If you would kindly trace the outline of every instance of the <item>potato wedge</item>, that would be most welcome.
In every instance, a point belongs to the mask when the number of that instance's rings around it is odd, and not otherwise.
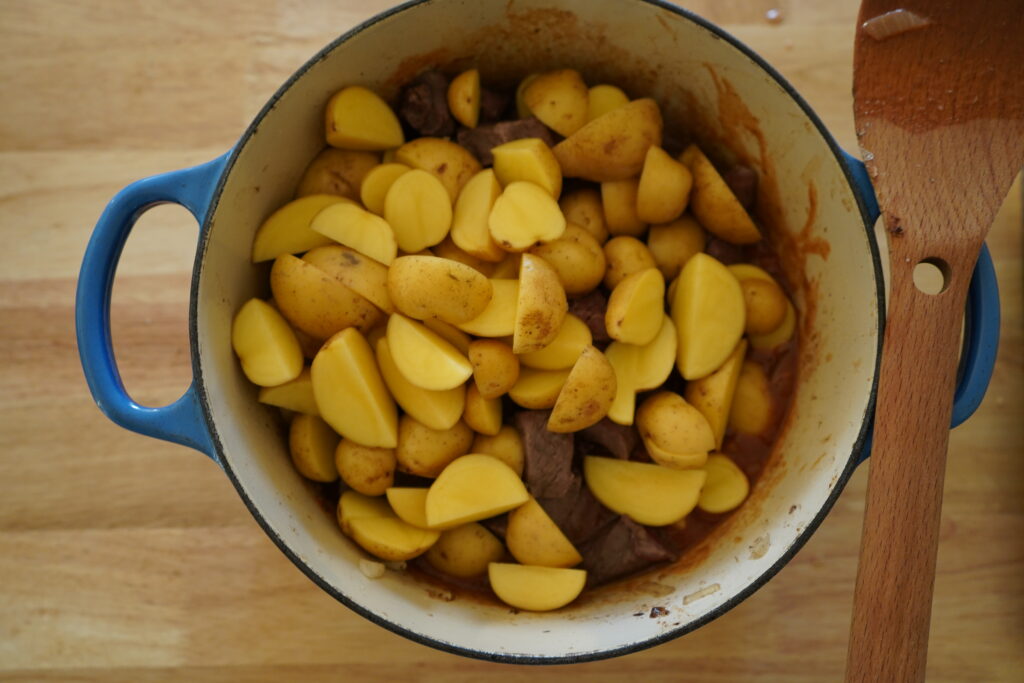
[[[332,455],[335,467],[343,482],[352,489],[364,495],[373,496],[382,495],[393,483],[397,461],[394,449],[366,447],[349,440],[341,440],[337,445]]]
[[[515,608],[537,612],[555,610],[572,602],[581,593],[586,582],[586,570],[577,569],[530,566],[517,564],[492,562],[488,568],[488,575],[491,588],[502,601]]]
[[[426,497],[428,492],[428,488],[400,487],[389,487],[386,491],[386,498],[395,514],[405,522],[419,528],[427,528],[426,513]]]
[[[571,314],[567,314],[555,338],[547,345],[541,349],[520,355],[517,360],[527,367],[543,370],[558,370],[572,368],[584,348],[592,344],[592,335],[590,329],[581,319]]]
[[[354,326],[362,331],[369,330],[382,319],[381,311],[336,278],[310,263],[289,254],[283,254],[276,259],[270,273],[270,285],[275,302],[281,313],[294,327],[318,340],[324,340],[341,330]]]
[[[308,367],[304,367],[298,376],[293,380],[274,386],[262,386],[258,395],[258,400],[262,403],[275,406],[307,415],[319,416],[319,412],[314,399],[310,372]]]
[[[610,405],[616,394],[616,376],[613,368],[603,353],[591,345],[585,348],[573,366],[558,396],[547,424],[548,431],[561,433],[578,431],[594,424],[607,415]]]
[[[452,206],[446,189],[436,177],[424,170],[413,169],[397,177],[390,186],[385,197],[384,218],[393,230],[398,248],[407,253],[414,253],[441,242],[448,233],[452,220]]]
[[[298,472],[308,479],[320,482],[331,482],[337,479],[339,474],[334,461],[334,453],[340,437],[320,417],[298,414],[292,419],[289,430],[289,450],[293,464]]]
[[[568,223],[579,225],[593,236],[600,246],[607,241],[609,235],[606,227],[600,193],[598,189],[587,187],[567,193],[559,200],[559,204]]]
[[[492,398],[488,399],[481,396],[476,384],[470,383],[467,388],[465,408],[463,420],[470,429],[480,434],[491,435],[496,435],[502,427],[502,403],[500,398]]]
[[[605,243],[603,248],[608,266],[604,278],[604,284],[608,289],[613,290],[621,280],[633,273],[656,267],[654,258],[650,251],[644,243],[634,237],[628,236],[617,236]]]
[[[521,368],[517,382],[509,389],[508,394],[512,401],[523,408],[530,410],[541,410],[553,408],[572,368],[561,370],[537,370],[530,368]]]
[[[524,469],[525,459],[522,440],[517,429],[510,425],[503,425],[496,435],[477,434],[470,449],[470,453],[489,455],[499,459],[511,468],[521,478]]]
[[[708,376],[689,382],[685,390],[685,399],[705,417],[712,429],[715,439],[714,449],[721,448],[737,384],[747,348],[747,340],[741,340],[732,353],[718,369]]]
[[[641,172],[648,147],[661,145],[663,122],[657,103],[651,98],[641,98],[614,109],[586,124],[553,148],[554,153],[559,162],[564,177],[577,177],[597,182],[622,180],[635,176]]]
[[[745,321],[745,304],[739,283],[726,267],[709,255],[701,253],[693,256],[682,270],[671,306],[671,315],[677,327],[679,346],[677,362],[680,372],[685,379],[692,380],[707,376],[721,366],[732,352],[743,333]]]
[[[383,150],[400,146],[405,140],[398,118],[384,100],[374,92],[362,86],[349,86],[336,93],[328,102],[325,111],[326,140],[330,146],[353,150]]]
[[[680,158],[689,168],[693,175],[693,183],[690,200],[690,210],[703,227],[713,234],[728,242],[735,244],[750,244],[758,242],[761,238],[761,234],[746,211],[710,161],[696,145],[690,145]]]
[[[472,177],[463,188],[455,204],[451,230],[451,239],[459,248],[476,257],[489,262],[500,262],[508,255],[492,238],[489,228],[489,217],[494,204],[501,193],[501,187],[493,169],[485,169]]]
[[[355,200],[360,200],[360,189],[364,178],[381,162],[381,155],[376,152],[341,149],[326,147],[312,160],[306,168],[296,190],[296,197],[301,197],[318,194],[336,195]]]
[[[531,182],[545,189],[556,201],[561,194],[562,182],[561,170],[550,147],[540,138],[521,138],[494,147],[491,151],[494,158],[493,169],[500,184],[506,186],[515,181],[526,181]]]
[[[400,421],[396,453],[398,470],[419,476],[431,478],[437,477],[448,464],[467,453],[472,443],[473,433],[466,424],[460,421],[448,430],[433,430],[420,423],[408,415],[403,415]]]
[[[407,380],[418,387],[434,391],[445,391],[461,386],[472,375],[473,369],[468,359],[446,340],[420,323],[397,313],[390,317],[387,330],[388,346],[396,366]]]
[[[714,514],[721,514],[737,508],[747,497],[750,488],[748,479],[741,469],[727,456],[720,454],[712,454],[703,468],[707,474],[707,478],[698,501],[698,507],[703,511]]]
[[[611,235],[618,235],[641,236],[645,231],[648,225],[637,215],[638,190],[639,186],[637,178],[628,178],[623,180],[606,181],[601,184],[601,191],[602,205],[606,226]]]
[[[513,470],[496,458],[480,454],[469,454],[456,459],[445,468],[430,487],[426,503],[427,522],[431,528],[442,529],[498,515],[521,505],[529,499],[525,486]]]
[[[232,326],[232,346],[241,363],[242,369],[248,379],[259,386],[277,386],[296,379],[303,370],[303,355],[295,335],[284,318],[274,307],[259,299],[253,298],[244,304],[235,315]]]
[[[640,177],[636,198],[636,214],[639,220],[648,223],[667,223],[678,219],[687,206],[693,181],[693,177],[688,167],[674,159],[659,147],[652,146],[648,150]]]
[[[564,233],[559,239],[536,245],[530,249],[529,253],[539,256],[549,263],[555,270],[562,285],[568,295],[582,295],[590,292],[601,283],[605,273],[606,261],[604,252],[597,240],[583,228],[572,223],[567,223]]]
[[[479,120],[481,91],[479,72],[477,69],[471,69],[461,73],[452,80],[448,87],[447,98],[449,109],[456,120],[463,125],[469,128],[475,128]]]
[[[538,75],[524,90],[523,99],[531,114],[547,126],[562,135],[568,137],[577,131],[586,123],[588,110],[588,89],[579,73],[572,69],[562,69]]]
[[[512,335],[515,329],[516,309],[519,293],[519,281],[514,279],[491,279],[492,291],[492,297],[486,307],[477,317],[463,323],[456,324],[457,328],[465,332],[482,337],[503,337]]]
[[[364,517],[351,520],[350,524],[351,536],[364,550],[381,559],[388,561],[402,561],[409,560],[427,551],[439,538],[441,532],[414,527],[395,516],[390,517]]]
[[[649,268],[626,276],[614,288],[609,299],[605,317],[605,325],[609,336],[613,339],[626,343],[643,346],[651,342],[657,335],[662,326],[664,315],[665,282],[662,273],[656,268]]]
[[[527,181],[514,181],[506,186],[501,194],[495,201],[488,219],[488,225],[491,236],[500,247],[507,251],[523,252],[536,243],[557,239],[564,233],[566,221],[557,203],[548,192],[538,185]]]
[[[480,576],[487,572],[489,563],[499,561],[504,556],[505,550],[500,540],[480,524],[473,522],[442,532],[441,537],[426,553],[425,558],[434,568],[446,574],[460,578],[471,578]]]
[[[647,245],[657,266],[668,282],[676,277],[692,256],[703,251],[706,245],[707,237],[699,223],[689,215],[684,215],[673,222],[650,227],[647,238]]]
[[[775,408],[767,376],[763,368],[757,363],[748,360],[743,362],[737,383],[730,412],[728,426],[730,430],[746,434],[764,434],[772,425]]]
[[[464,412],[465,400],[465,388],[460,386],[444,391],[430,391],[417,386],[409,382],[394,363],[386,338],[376,342],[376,356],[381,374],[388,389],[395,400],[407,414],[426,426],[435,430],[446,430],[452,428],[459,420]]]
[[[304,255],[302,259],[337,279],[354,292],[367,300],[386,313],[393,313],[395,309],[390,297],[387,285],[388,268],[377,260],[368,257],[351,248],[339,245],[328,245],[312,249]]]
[[[522,256],[520,269],[518,294],[513,335],[513,352],[517,354],[527,353],[544,348],[557,336],[568,310],[566,295],[556,272],[542,257],[527,253]]]
[[[668,452],[676,454],[706,453],[715,447],[715,436],[710,424],[703,414],[687,402],[678,394],[667,391],[661,391],[649,397],[639,406],[636,416],[636,424],[641,437]]]
[[[352,490],[346,490],[341,493],[337,508],[337,517],[342,531],[347,535],[351,535],[351,522],[355,519],[374,517],[388,517],[394,515],[387,501],[382,497],[370,497]]]
[[[629,102],[628,96],[619,88],[612,85],[602,84],[588,88],[588,101],[587,122],[592,121],[600,116]]]
[[[272,260],[283,254],[292,254],[301,253],[318,246],[331,244],[331,238],[313,231],[310,226],[316,215],[329,206],[340,203],[351,203],[351,200],[338,196],[323,194],[314,194],[291,201],[271,214],[259,227],[253,240],[252,261],[256,263]]]
[[[394,162],[381,164],[371,169],[365,176],[359,188],[359,198],[367,210],[379,216],[383,216],[385,209],[385,200],[388,191],[396,179],[411,169],[404,164]]]
[[[437,256],[413,255],[396,258],[388,272],[388,291],[391,300],[398,311],[412,318],[420,320],[433,317],[455,325],[470,321],[483,313],[490,303],[494,289],[490,281],[470,266]]]
[[[637,523],[649,526],[666,526],[682,519],[696,507],[707,474],[701,469],[679,470],[666,468],[659,465],[595,456],[585,456],[584,461],[584,478],[589,489],[600,502],[613,511],[627,515]]]
[[[406,143],[396,150],[395,160],[408,166],[428,172],[441,182],[448,195],[450,203],[454,203],[465,185],[473,176],[481,171],[481,164],[467,149],[453,142],[441,138],[421,137]]]
[[[580,563],[583,558],[565,535],[535,499],[531,497],[527,502],[509,513],[505,541],[510,552],[515,559],[522,564],[549,567],[572,567]]]

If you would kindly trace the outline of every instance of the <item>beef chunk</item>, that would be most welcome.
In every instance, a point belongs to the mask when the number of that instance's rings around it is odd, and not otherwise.
[[[723,179],[743,206],[748,212],[753,206],[756,199],[758,178],[756,172],[749,167],[742,165],[734,165],[722,175]]]
[[[605,325],[605,313],[608,303],[608,299],[600,289],[596,289],[586,295],[578,298],[573,298],[568,300],[569,312],[580,318],[590,329],[595,344],[609,342],[610,338],[607,333]]]
[[[730,265],[744,261],[744,251],[742,247],[733,244],[716,237],[710,236],[707,243],[706,249],[706,253],[720,261],[726,265]]]
[[[587,571],[587,583],[592,586],[601,584],[645,569],[654,564],[675,559],[673,553],[663,545],[649,529],[636,523],[624,515],[620,515],[615,522],[605,527],[600,534],[577,548],[583,557],[582,567]]]
[[[572,463],[573,457],[574,439],[572,433],[563,434],[550,432],[546,426],[551,411],[521,411],[514,417],[523,442],[525,464],[524,477],[528,489],[535,498],[564,496],[571,488],[573,481]]]
[[[468,150],[485,166],[489,166],[493,164],[492,148],[513,140],[536,137],[542,139],[550,146],[556,143],[554,134],[535,117],[506,121],[485,125],[481,125],[472,129],[465,128],[458,131],[457,142]]]
[[[489,123],[501,120],[511,101],[511,96],[506,92],[491,90],[487,88],[481,88],[480,103],[479,123]]]
[[[607,418],[604,418],[597,423],[578,432],[580,439],[599,445],[614,457],[622,459],[629,459],[630,455],[640,442],[639,435],[634,427],[616,424]]]
[[[480,521],[480,524],[496,535],[499,539],[504,540],[507,532],[508,522],[508,515],[507,513],[485,519]]]
[[[570,488],[564,495],[556,498],[539,498],[538,502],[552,520],[576,547],[592,538],[616,518],[616,514],[602,505],[593,495],[585,484],[582,475],[578,470],[574,470]]]
[[[438,71],[430,70],[420,74],[404,88],[400,94],[398,112],[403,121],[422,136],[447,137],[455,133],[455,121],[449,110],[447,100],[448,79]]]

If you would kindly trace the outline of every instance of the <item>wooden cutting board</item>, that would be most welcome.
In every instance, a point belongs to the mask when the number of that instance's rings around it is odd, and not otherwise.
[[[307,582],[260,531],[223,475],[199,454],[124,432],[104,419],[89,398],[78,364],[72,325],[74,282],[88,233],[107,199],[130,180],[206,160],[227,149],[270,94],[307,58],[340,32],[392,3],[348,0],[250,0],[155,2],[7,0],[0,8],[0,225],[6,238],[0,264],[0,680],[248,681],[307,680],[528,680],[567,674],[565,669],[531,669],[465,660],[414,644],[371,625]],[[1003,336],[995,379],[979,412],[951,435],[929,666],[929,681],[1013,680],[1024,665],[1024,545],[1024,420],[1024,320],[1022,316],[1022,192],[1019,179],[989,236],[1003,296]],[[572,669],[592,681],[617,681],[634,675],[656,680],[727,681],[828,681],[842,677],[866,474],[858,471],[820,530],[783,572],[734,611],[687,637],[642,653]],[[187,294],[196,228],[182,209],[162,207],[146,215],[127,247],[115,289],[113,316],[120,361],[128,386],[142,402],[160,403],[175,398],[187,383]],[[729,3],[703,0],[684,4],[727,28],[782,71],[808,100],[846,149],[855,150],[850,90],[855,4],[819,0]],[[780,9],[781,22],[767,20],[768,9]]]

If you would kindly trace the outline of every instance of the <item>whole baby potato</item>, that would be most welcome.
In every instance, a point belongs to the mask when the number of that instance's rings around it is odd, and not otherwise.
[[[432,316],[453,324],[463,323],[473,319],[485,310],[492,297],[492,286],[487,278],[470,266],[440,257],[415,255],[398,257],[392,264],[388,272],[387,284],[392,303],[399,311],[412,318],[421,320]]]
[[[518,380],[520,369],[520,361],[509,346],[502,341],[490,339],[482,339],[469,343],[468,357],[473,369],[474,382],[482,398],[487,399],[498,398],[509,390]]]
[[[398,468],[402,471],[419,476],[434,478],[453,460],[469,452],[473,437],[473,431],[462,421],[457,422],[452,428],[445,430],[432,430],[408,415],[403,415],[399,423],[398,434],[398,445],[396,453]]]
[[[696,408],[688,403],[678,394],[663,390],[651,396],[644,401],[637,410],[636,423],[642,439],[651,441],[657,446],[672,454],[706,453],[714,448],[716,444],[715,436],[712,428],[705,416]]]
[[[345,484],[356,491],[365,495],[374,496],[383,495],[388,488],[393,485],[396,462],[395,449],[366,447],[344,438],[338,444],[334,454],[334,460],[338,473]]]
[[[494,535],[479,523],[471,522],[443,532],[437,542],[427,551],[425,558],[435,569],[449,575],[461,578],[471,578],[486,573],[489,563],[499,561],[504,555],[504,546]]]
[[[521,477],[523,473],[525,461],[524,447],[518,430],[510,425],[503,425],[496,435],[476,434],[471,449],[471,453],[490,455],[502,461]]]
[[[703,251],[706,245],[707,237],[702,227],[692,216],[684,215],[673,222],[651,226],[647,238],[647,245],[659,269],[668,281],[676,277],[689,259],[695,254]]]
[[[309,164],[305,170],[296,190],[296,197],[318,194],[336,195],[356,200],[360,199],[361,183],[368,172],[380,163],[380,152],[340,149],[327,146]]]
[[[569,222],[561,238],[540,244],[530,249],[529,253],[543,258],[555,271],[566,293],[572,296],[582,295],[591,291],[600,284],[605,274],[606,262],[605,254],[597,240],[585,229]]]
[[[600,246],[608,239],[608,231],[606,227],[601,196],[597,189],[589,187],[579,189],[566,194],[559,200],[559,204],[568,223],[573,223],[583,228],[593,236]]]
[[[657,267],[653,256],[648,248],[642,241],[630,236],[617,236],[605,243],[604,252],[607,263],[607,268],[604,278],[604,283],[607,288],[612,290],[627,276],[647,269]]]

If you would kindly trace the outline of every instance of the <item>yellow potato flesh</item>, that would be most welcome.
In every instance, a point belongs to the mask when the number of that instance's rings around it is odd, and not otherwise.
[[[289,428],[289,448],[292,461],[299,473],[308,479],[321,482],[331,482],[339,478],[334,459],[334,452],[339,440],[338,436],[320,417],[299,414],[294,417]]]
[[[769,382],[766,374],[762,367],[753,361],[745,361],[741,368],[730,411],[728,425],[731,430],[747,434],[763,434],[771,427],[774,408]]]
[[[277,386],[296,379],[303,370],[303,354],[294,333],[280,313],[268,303],[254,298],[245,303],[235,316],[232,326],[232,346],[240,361],[244,373],[252,383],[262,386]]]
[[[539,241],[548,241],[558,239],[565,230],[566,221],[557,203],[548,192],[538,185],[527,181],[515,181],[506,186],[501,194],[495,201],[488,219],[488,227],[492,237],[505,251],[524,251]]]
[[[463,125],[469,128],[475,128],[479,120],[481,91],[479,72],[477,69],[471,69],[461,73],[452,80],[447,91],[447,102],[452,115]]]
[[[351,522],[356,519],[372,517],[387,517],[395,515],[384,497],[372,497],[350,490],[345,490],[340,496],[337,508],[337,517],[342,531],[347,535],[351,535]]]
[[[454,142],[440,138],[422,137],[407,143],[395,151],[395,161],[429,173],[439,180],[448,194],[450,203],[454,203],[466,183],[482,169],[480,163],[468,150]]]
[[[336,195],[355,200],[360,199],[360,187],[365,176],[381,162],[381,155],[375,152],[339,149],[327,146],[307,166],[296,189],[296,197],[303,197],[316,194]]]
[[[648,148],[653,145],[661,146],[663,122],[657,103],[649,98],[642,98],[618,107],[591,121],[554,147],[553,151],[560,164],[564,177],[577,177],[597,182],[628,179],[641,172]]]
[[[615,423],[623,425],[632,425],[635,417],[635,406],[637,389],[633,384],[633,378],[635,371],[636,353],[627,349],[633,345],[627,345],[620,342],[614,342],[607,347],[605,354],[616,375],[616,392],[608,411],[608,418]]]
[[[407,523],[396,517],[365,517],[351,520],[350,525],[351,537],[366,551],[383,560],[390,561],[403,561],[411,559],[425,552],[436,542],[440,535],[438,531],[418,528]]]
[[[616,393],[617,384],[615,371],[603,353],[591,345],[584,349],[571,370],[558,396],[546,426],[549,431],[561,433],[578,431],[594,424],[606,416]]]
[[[658,446],[648,438],[643,440],[645,449],[653,460],[660,465],[672,469],[694,469],[703,467],[708,458],[708,452],[688,453],[672,453]]]
[[[356,150],[383,150],[400,146],[404,141],[404,136],[398,119],[387,103],[371,90],[361,86],[350,86],[338,92],[329,100],[325,112],[326,139],[329,144],[335,147]]]
[[[313,361],[311,371],[314,394],[322,417],[339,434],[364,446],[394,448],[397,444],[397,412],[395,404],[382,379],[372,351],[361,333],[354,328],[347,328],[327,341]]]
[[[690,209],[699,222],[711,233],[733,244],[753,244],[761,239],[760,233],[747,212],[710,161],[699,148],[692,144],[684,153],[681,159],[689,168],[693,176],[693,184],[690,197]]]
[[[493,290],[487,278],[471,267],[452,260],[430,255],[410,255],[397,258],[388,271],[388,292],[391,300],[398,311],[414,319],[423,320],[435,317],[449,323],[465,322],[478,316],[488,306]]]
[[[515,328],[516,314],[516,308],[519,290],[519,281],[508,279],[491,279],[492,291],[492,297],[486,308],[475,318],[455,326],[464,332],[483,337],[505,337],[513,334]]]
[[[596,188],[583,188],[566,194],[559,200],[559,204],[568,223],[579,225],[594,237],[599,245],[603,245],[609,236],[605,223],[600,193]]]
[[[679,338],[677,365],[683,377],[688,380],[698,379],[714,372],[730,355],[743,334],[745,319],[745,304],[739,283],[726,267],[709,255],[702,253],[692,257],[681,272],[671,308],[671,315],[676,325]]]
[[[604,84],[589,87],[588,94],[588,105],[587,122],[592,121],[600,116],[629,102],[628,96],[622,90],[615,86]]]
[[[359,197],[366,209],[379,216],[384,215],[385,205],[385,199],[388,191],[395,180],[411,168],[401,163],[384,163],[373,168],[365,176],[359,188]]]
[[[301,253],[318,246],[330,244],[332,239],[312,230],[310,226],[315,217],[324,209],[332,205],[342,203],[352,205],[351,200],[338,196],[322,194],[314,194],[291,201],[273,213],[261,224],[253,240],[252,253],[252,261],[256,263],[276,259],[279,255]]]
[[[390,265],[397,253],[397,243],[392,228],[384,219],[354,204],[346,203],[337,203],[326,208],[313,219],[310,228],[385,265]]]
[[[637,410],[636,420],[639,433],[642,438],[650,441],[660,448],[668,452],[678,454],[705,453],[715,448],[715,436],[709,423],[702,413],[688,403],[679,395],[672,392],[662,391],[648,397]]]
[[[523,99],[531,114],[535,116],[547,126],[564,136],[570,136],[586,123],[588,110],[588,89],[579,73],[571,68],[539,74],[524,90]]]
[[[707,474],[707,479],[698,501],[699,508],[707,513],[719,514],[728,512],[738,507],[746,498],[749,492],[749,481],[741,469],[727,456],[719,454],[712,454],[703,468]]]
[[[449,323],[443,321],[436,318],[424,318],[423,324],[457,348],[462,354],[468,354],[469,349],[472,339],[466,334]]]
[[[601,183],[601,197],[606,226],[611,235],[621,235],[638,236],[643,234],[647,226],[637,213],[637,207],[639,182],[634,178],[620,180],[608,181]]]
[[[394,312],[394,307],[391,301],[387,286],[388,268],[377,261],[364,255],[353,249],[338,245],[329,245],[312,249],[303,256],[303,260],[331,275],[355,292],[382,310],[389,313]]]
[[[417,386],[409,382],[394,363],[386,338],[379,340],[376,345],[378,363],[380,371],[389,391],[405,412],[427,427],[437,430],[449,429],[457,423],[464,411],[465,399],[465,389],[461,386],[445,391],[430,391]]]
[[[520,267],[519,287],[513,334],[513,351],[518,354],[539,350],[551,343],[557,335],[567,314],[568,306],[566,295],[556,272],[543,258],[532,254],[523,254]]]
[[[747,340],[741,340],[726,361],[713,373],[703,378],[688,383],[685,392],[685,399],[705,416],[715,436],[715,448],[721,448],[731,409],[732,403],[747,347]]]
[[[485,574],[489,563],[499,561],[504,555],[505,549],[501,542],[489,530],[477,523],[469,523],[443,532],[438,541],[424,554],[428,562],[436,569],[446,574],[460,578],[471,578]]]
[[[647,238],[647,244],[657,266],[668,281],[675,278],[692,256],[703,251],[706,245],[707,237],[699,223],[689,215],[685,215],[670,223],[651,226]]]
[[[762,335],[748,335],[751,346],[756,349],[763,350],[772,349],[790,340],[796,328],[796,312],[792,303],[787,301],[787,307],[785,316],[782,322],[776,330]]]
[[[455,204],[451,230],[451,239],[459,248],[476,257],[491,262],[499,262],[505,258],[507,253],[492,239],[488,224],[489,216],[495,201],[501,195],[501,187],[493,169],[485,169],[472,177],[463,188]]]
[[[388,345],[396,366],[409,382],[424,389],[435,391],[444,391],[461,386],[472,374],[472,367],[467,358],[443,338],[420,323],[396,313],[390,317],[387,330]]]
[[[659,465],[587,455],[584,459],[584,476],[589,489],[600,502],[613,511],[627,515],[637,523],[650,526],[665,526],[679,521],[692,511],[698,501],[701,489],[707,476],[703,469],[679,470],[666,468]]]
[[[299,376],[292,380],[276,386],[266,387],[261,387],[258,396],[260,402],[304,414],[318,416],[319,412],[315,402],[309,368],[303,368]]]
[[[463,420],[474,432],[487,435],[496,435],[502,427],[502,403],[500,398],[492,398],[488,399],[481,396],[476,384],[469,384],[466,393],[466,402]]]
[[[562,182],[561,170],[550,147],[540,138],[523,138],[496,146],[491,150],[494,160],[493,169],[500,184],[506,186],[515,181],[529,181],[545,189],[556,201],[561,194]]]
[[[469,454],[456,459],[445,468],[431,486],[427,495],[426,508],[427,521],[431,528],[447,528],[497,515],[522,505],[530,498],[525,486],[513,470],[496,458],[480,454]]]
[[[675,362],[677,339],[675,327],[670,318],[663,313],[662,325],[654,339],[644,347],[615,341],[606,348],[605,354],[616,373],[617,384],[616,395],[609,410],[608,418],[619,424],[633,425],[635,408],[635,396],[636,392],[654,389],[662,385],[668,378]]]
[[[575,363],[584,348],[592,344],[592,335],[589,327],[575,315],[567,314],[556,336],[549,344],[538,350],[519,355],[519,362],[528,367],[543,370],[557,370],[571,368]]]
[[[662,273],[654,267],[626,276],[614,289],[609,299],[605,317],[605,324],[609,336],[617,341],[642,346],[648,344],[656,337],[662,326],[664,317],[665,282]]]
[[[524,468],[524,453],[522,441],[518,431],[512,425],[503,425],[497,434],[492,436],[481,434],[476,435],[469,451],[476,454],[484,454],[492,456],[500,460],[510,467],[521,478]]]
[[[491,277],[496,266],[495,262],[483,260],[465,251],[456,245],[450,234],[443,241],[431,248],[431,250],[435,256],[457,262],[472,268],[485,277]],[[502,251],[502,258],[506,255]]]
[[[683,213],[688,203],[693,179],[690,170],[684,165],[674,159],[659,147],[652,146],[647,153],[637,192],[636,211],[639,220],[648,223],[667,223],[676,219]]]
[[[515,608],[537,612],[555,610],[572,602],[582,591],[586,582],[586,571],[579,569],[529,566],[518,564],[492,562],[488,568],[488,577],[491,588],[502,601]]]
[[[517,279],[520,267],[521,257],[521,253],[508,253],[504,259],[496,264],[494,269],[491,275],[491,279]]]
[[[395,514],[406,523],[419,528],[427,528],[426,511],[426,497],[428,492],[428,488],[398,487],[390,487],[386,491],[387,500]]]
[[[384,217],[394,232],[398,247],[404,252],[414,253],[441,242],[449,232],[452,219],[451,201],[445,188],[436,177],[423,170],[413,169],[401,175],[393,181],[385,197]]]
[[[582,557],[578,551],[535,499],[531,498],[528,502],[509,513],[505,541],[510,553],[520,564],[550,567],[571,567],[581,563]]]
[[[540,74],[530,74],[521,80],[517,87],[515,96],[517,113],[517,118],[527,118],[532,115],[528,105],[526,104],[524,96],[525,91]]]
[[[522,368],[516,383],[508,390],[508,396],[518,405],[529,410],[539,410],[552,408],[555,404],[562,389],[572,369],[558,370],[537,370],[530,368]]]
[[[382,313],[367,300],[346,286],[337,278],[308,262],[288,254],[283,254],[276,259],[270,273],[270,284],[275,302],[280,311],[293,326],[317,340],[323,340],[345,328],[354,326],[367,331],[378,323]]]

